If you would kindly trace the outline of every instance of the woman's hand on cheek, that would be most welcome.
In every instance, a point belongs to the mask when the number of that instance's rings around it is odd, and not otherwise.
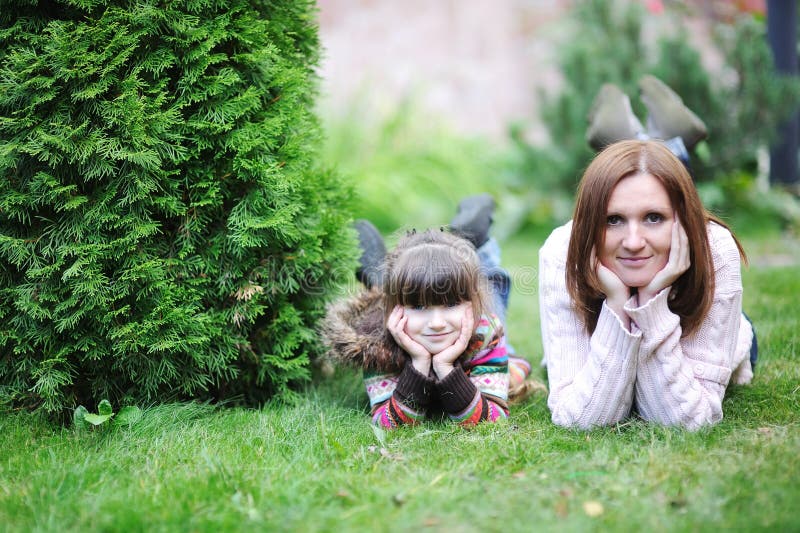
[[[688,240],[688,236],[676,216],[675,216],[672,229],[671,246],[668,260],[663,269],[657,273],[648,285],[639,291],[639,305],[644,305],[662,290],[672,285],[690,266],[690,249]]]
[[[466,351],[470,339],[474,330],[474,320],[473,311],[471,303],[460,304],[465,307],[464,314],[462,318],[460,333],[458,337],[452,345],[432,357],[434,371],[439,379],[443,379],[454,367],[454,362]]]
[[[623,309],[625,304],[630,297],[630,288],[624,284],[620,278],[610,269],[601,263],[592,249],[592,262],[595,266],[598,278],[601,285],[601,289],[606,296],[606,304],[621,318],[627,317]]]
[[[427,375],[430,369],[431,355],[423,346],[415,341],[406,333],[405,329],[408,318],[404,315],[405,311],[403,307],[398,305],[393,310],[386,322],[386,326],[392,336],[400,347],[411,357],[413,366],[422,374]]]

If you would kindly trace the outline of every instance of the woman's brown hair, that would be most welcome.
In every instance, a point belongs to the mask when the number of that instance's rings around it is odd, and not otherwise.
[[[714,268],[706,225],[711,221],[727,228],[725,224],[706,210],[702,204],[691,177],[682,162],[670,152],[662,142],[653,140],[627,140],[610,145],[596,156],[584,173],[578,189],[567,256],[566,282],[569,293],[589,332],[594,332],[604,297],[594,264],[594,251],[602,248],[604,243],[608,206],[612,192],[620,180],[633,175],[650,174],[659,180],[667,192],[673,209],[687,234],[690,248],[690,267],[673,284],[669,300],[669,308],[680,317],[683,335],[689,335],[699,327],[709,310],[713,301],[715,285]],[[742,259],[747,260],[740,243],[736,240]]]

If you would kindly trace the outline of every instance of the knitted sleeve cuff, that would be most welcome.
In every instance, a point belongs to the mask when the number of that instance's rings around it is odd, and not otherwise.
[[[617,353],[628,353],[626,347],[630,345],[637,347],[641,337],[641,333],[637,331],[630,332],[626,328],[619,316],[608,306],[606,302],[603,302],[601,309],[592,339],[594,341],[601,341],[608,348],[612,349]]]
[[[397,386],[394,392],[397,399],[410,407],[424,408],[429,405],[435,385],[434,379],[423,375],[414,368],[413,364],[409,361],[404,367],[398,378]]]
[[[666,287],[650,300],[639,307],[633,307],[633,301],[631,301],[625,306],[625,310],[640,329],[652,334],[653,330],[668,332],[679,326],[680,318],[670,310],[668,304],[670,289]]]
[[[443,408],[448,414],[459,413],[465,410],[475,397],[477,389],[460,366],[456,366],[445,378],[436,383]]]

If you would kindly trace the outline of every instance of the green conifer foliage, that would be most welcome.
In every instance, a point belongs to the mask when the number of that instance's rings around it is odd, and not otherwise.
[[[308,361],[318,347],[312,330],[322,313],[325,297],[353,267],[354,236],[345,228],[350,217],[348,187],[318,163],[319,125],[312,111],[319,46],[313,0],[36,1],[0,0],[0,397],[53,413],[101,398],[140,402],[192,397],[261,399],[291,393],[293,383],[308,377]]]

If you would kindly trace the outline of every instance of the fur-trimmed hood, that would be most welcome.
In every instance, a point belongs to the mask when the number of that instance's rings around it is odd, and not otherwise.
[[[365,370],[389,373],[400,372],[410,358],[396,343],[386,328],[383,296],[379,287],[368,290],[363,290],[352,297],[335,302],[328,307],[326,315],[319,330],[321,338],[327,349],[327,355],[334,363],[352,366]],[[467,349],[459,358],[462,364],[466,364],[474,357],[480,357],[482,353],[493,348],[502,338],[504,333],[502,324],[495,315],[480,317]]]
[[[385,315],[382,294],[379,288],[364,290],[352,297],[334,302],[329,306],[319,331],[323,342],[327,349],[327,354],[335,363],[348,365],[363,369],[385,372],[399,372],[403,367],[407,356],[396,344],[389,339],[385,324]]]

